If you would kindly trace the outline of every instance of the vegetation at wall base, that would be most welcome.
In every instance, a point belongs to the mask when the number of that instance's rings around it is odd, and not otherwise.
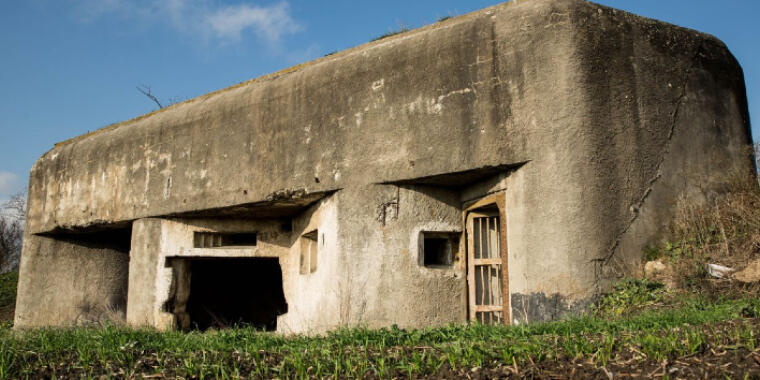
[[[646,260],[659,260],[669,267],[670,277],[669,281],[673,287],[694,292],[720,293],[748,291],[757,294],[757,285],[711,281],[706,269],[707,264],[717,264],[738,270],[745,268],[754,261],[760,260],[760,190],[757,177],[736,175],[724,191],[719,194],[704,194],[705,202],[688,201],[684,199],[678,200],[677,214],[664,239],[658,244],[648,247],[644,254]],[[725,286],[734,286],[733,292]]]
[[[15,309],[15,305],[17,289],[18,272],[0,273],[0,323],[12,321]]]
[[[452,377],[488,378],[496,377],[533,378],[539,375],[584,378],[608,378],[606,373],[627,374],[647,377],[712,378],[759,378],[760,371],[760,300],[753,298],[709,300],[703,297],[673,294],[667,302],[674,306],[619,313],[613,310],[624,303],[633,311],[640,298],[614,295],[626,301],[606,301],[613,308],[599,308],[593,314],[564,321],[520,326],[453,325],[448,327],[408,330],[395,327],[377,330],[345,329],[314,337],[297,336],[285,337],[245,328],[190,333],[127,329],[119,326],[13,331],[8,324],[0,332],[0,378],[78,378],[82,377],[129,378],[141,377],[164,378],[399,378]],[[647,284],[634,284],[635,289],[647,289]]]

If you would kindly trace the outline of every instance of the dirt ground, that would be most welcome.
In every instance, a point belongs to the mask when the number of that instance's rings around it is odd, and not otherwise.
[[[654,378],[687,379],[760,379],[760,349],[752,352],[745,349],[719,351],[709,350],[698,355],[668,360],[658,363],[638,359],[634,352],[618,357],[616,361],[605,366],[599,367],[587,361],[568,359],[546,361],[520,368],[519,366],[499,366],[495,368],[460,371],[453,371],[449,368],[444,368],[437,374],[428,378],[499,379],[598,379],[602,380],[621,379],[650,379]]]

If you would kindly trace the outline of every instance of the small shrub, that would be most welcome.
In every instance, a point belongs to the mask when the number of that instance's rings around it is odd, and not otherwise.
[[[644,256],[646,261],[652,261],[657,260],[663,257],[663,252],[659,247],[650,245],[650,246],[645,247],[644,252]]]
[[[760,189],[755,176],[743,177],[737,176],[718,194],[713,194],[707,201],[701,202],[683,198],[678,201],[676,214],[668,232],[668,239],[655,246],[647,247],[643,253],[646,260],[667,259],[677,275],[676,281],[678,286],[687,290],[701,290],[713,287],[705,268],[706,264],[711,263],[742,269],[754,259],[760,258]]]
[[[625,279],[613,285],[612,291],[602,296],[599,300],[595,311],[602,316],[619,316],[624,315],[662,301],[666,292],[664,284],[644,279]]]

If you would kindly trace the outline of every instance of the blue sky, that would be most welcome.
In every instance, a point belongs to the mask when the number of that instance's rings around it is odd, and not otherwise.
[[[333,52],[356,46],[401,26],[416,27],[429,24],[444,16],[455,16],[498,3],[498,1],[470,0],[359,1],[355,0],[308,1],[220,0],[3,0],[0,4],[0,201],[25,188],[29,170],[36,159],[59,141],[152,111],[156,106],[134,88],[146,84],[161,101],[190,98]],[[599,3],[713,34],[725,42],[743,66],[747,82],[751,115],[760,115],[760,32],[757,16],[760,12],[759,0],[600,0]],[[753,134],[760,137],[760,127],[753,126]]]

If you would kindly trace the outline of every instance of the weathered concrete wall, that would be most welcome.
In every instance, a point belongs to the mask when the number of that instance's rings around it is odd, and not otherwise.
[[[537,108],[548,118],[567,118],[575,112],[564,107],[574,95],[571,70],[565,68],[572,61],[569,25],[510,35],[515,19],[525,23],[543,23],[552,12],[568,7],[565,3],[538,2],[515,7],[505,6],[467,16],[451,22],[374,43],[364,48],[332,56],[288,73],[260,79],[248,84],[170,107],[158,113],[60,145],[41,158],[32,170],[30,224],[33,232],[213,208],[263,200],[270,194],[284,188],[334,189],[374,182],[378,179],[411,178],[488,165],[525,161],[526,133],[535,126],[507,128],[510,113],[536,113]],[[543,94],[559,86],[566,89],[547,99]],[[537,104],[512,104],[521,100],[544,99]]]
[[[440,232],[461,232],[461,211],[457,192],[421,186],[400,187],[384,185],[370,185],[356,190],[345,190],[338,193],[340,220],[340,236],[344,273],[340,274],[341,323],[351,325],[361,324],[373,327],[395,324],[402,326],[419,326],[442,325],[453,322],[462,322],[466,320],[466,293],[463,254],[456,255],[451,268],[427,268],[419,264],[419,240],[421,231]]]
[[[288,306],[288,312],[280,316],[277,323],[278,331],[286,333],[313,333],[326,331],[341,326],[341,307],[344,305],[340,285],[345,273],[345,268],[342,261],[344,256],[339,235],[340,226],[338,208],[340,197],[334,195],[317,203],[293,219],[290,250],[280,258],[283,272],[283,287]],[[318,231],[317,244],[318,250],[316,271],[302,274],[300,270],[301,243],[302,235],[315,230]]]
[[[753,162],[742,152],[751,142],[742,70],[725,46],[713,37],[577,0],[532,0],[504,4],[379,41],[217,92],[58,145],[37,161],[31,172],[27,231],[33,234],[123,224],[148,217],[210,216],[209,210],[228,207],[227,218],[269,218],[265,208],[244,208],[296,193],[310,195],[335,190],[331,203],[294,219],[294,228],[309,232],[314,217],[329,227],[323,241],[329,256],[316,272],[286,281],[286,298],[299,300],[281,320],[293,331],[329,328],[337,323],[417,326],[466,320],[465,265],[461,262],[446,270],[421,268],[416,260],[419,231],[429,228],[460,231],[463,203],[495,190],[505,191],[512,319],[518,322],[551,319],[586,306],[610,281],[635,271],[643,249],[671,219],[674,199],[681,196],[703,199],[723,186],[732,172],[751,172]],[[488,167],[513,167],[512,172],[457,184],[422,184],[419,178]],[[36,267],[23,265],[19,304],[36,305],[35,295],[46,289]],[[277,254],[285,273],[299,268],[296,232]],[[44,267],[51,258],[46,246],[29,244],[24,249],[25,260]],[[134,257],[149,246],[133,243],[133,270],[141,270]]]
[[[134,222],[132,232],[131,246],[129,266],[129,278],[127,315],[126,319],[129,324],[138,326],[143,325],[163,325],[167,322],[160,320],[158,313],[160,307],[157,293],[159,293],[158,286],[160,273],[163,269],[165,260],[162,254],[162,247],[163,221],[159,219],[142,219]]]
[[[573,14],[574,23],[586,26],[577,33],[586,95],[584,119],[595,133],[583,138],[596,147],[584,158],[594,201],[611,206],[598,210],[599,222],[616,227],[598,230],[603,236],[592,236],[609,245],[591,257],[598,266],[597,286],[635,270],[640,262],[642,249],[655,238],[670,220],[675,202],[682,196],[700,200],[723,188],[733,175],[747,176],[753,171],[747,150],[752,143],[742,69],[722,42],[709,36],[606,8],[583,8]]]
[[[15,325],[27,327],[56,325],[67,326],[109,321],[118,322],[124,320],[127,291],[127,270],[129,263],[128,248],[116,247],[106,242],[86,241],[72,237],[61,239],[26,234],[24,241],[24,251],[37,253],[23,255],[21,260],[17,302],[15,316]]]

